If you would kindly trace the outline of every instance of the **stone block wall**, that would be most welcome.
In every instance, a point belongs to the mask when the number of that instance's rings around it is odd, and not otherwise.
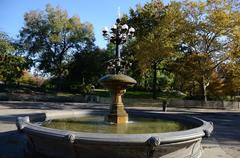
[[[193,100],[189,100],[175,99],[171,99],[168,104],[168,107],[191,108],[197,108],[222,109],[226,109],[230,110],[233,109],[240,110],[240,102],[233,101],[209,101],[206,103],[203,102],[205,101]],[[124,101],[125,106],[147,107],[162,107],[162,102],[159,100],[146,99],[132,98],[123,98],[123,103]],[[111,102],[111,98],[101,97],[98,98],[99,103],[108,104],[112,103]]]
[[[208,101],[205,103],[204,101],[194,100],[188,100],[172,99],[174,100],[170,100],[169,105],[171,107],[176,107],[193,108],[201,108],[218,109],[240,109],[240,102],[234,101]]]

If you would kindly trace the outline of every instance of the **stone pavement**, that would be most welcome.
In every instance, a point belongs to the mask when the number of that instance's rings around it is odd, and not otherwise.
[[[105,108],[109,107],[103,104],[87,103],[56,103],[36,102],[38,103],[30,102],[0,102],[0,158],[26,158],[26,140],[24,135],[17,132],[15,125],[15,121],[18,116],[22,116],[28,114],[35,113],[39,113],[49,111],[72,110],[78,110],[84,108]],[[169,111],[179,111],[187,113],[190,115],[193,115],[214,123],[214,132],[212,137],[203,140],[203,153],[202,158],[240,158],[240,111],[231,111],[203,109],[181,109],[169,108]],[[162,108],[157,108],[145,107],[143,108],[129,107],[129,109],[145,110],[149,110],[160,111]]]
[[[203,153],[202,158],[233,158],[233,157],[224,151],[221,147],[218,142],[215,138],[211,137],[212,138],[205,139],[201,142],[203,142]],[[237,158],[237,155],[234,157]]]

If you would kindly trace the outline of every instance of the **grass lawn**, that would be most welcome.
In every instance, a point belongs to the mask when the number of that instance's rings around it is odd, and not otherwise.
[[[129,98],[136,98],[151,99],[152,97],[152,92],[142,91],[137,91],[127,90],[125,94],[124,93],[124,97]],[[158,92],[157,95],[157,99],[175,98],[183,98],[184,96],[179,94],[176,92]],[[111,95],[109,91],[104,89],[96,89],[94,90],[94,94],[95,94],[102,97],[110,97]]]
[[[37,94],[50,95],[68,97],[77,96],[81,96],[81,94],[75,93],[58,91],[54,90],[46,90],[36,87],[28,85],[22,85],[18,86],[16,85],[8,86],[0,85],[0,93],[6,93],[25,94]],[[124,97],[129,98],[135,98],[148,99],[152,99],[152,92],[146,91],[127,90],[125,94],[124,93]],[[157,99],[174,98],[183,98],[183,96],[176,92],[158,92],[157,95]],[[101,97],[111,97],[111,95],[109,91],[105,89],[96,89],[91,93]]]

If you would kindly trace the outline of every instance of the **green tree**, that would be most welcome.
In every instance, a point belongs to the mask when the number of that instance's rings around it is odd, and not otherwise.
[[[0,33],[0,80],[3,80],[5,84],[11,83],[15,81],[22,76],[23,72],[24,69],[27,68],[27,64],[26,60],[22,57],[15,54],[15,49],[13,45],[8,36],[4,33]]]
[[[93,45],[94,39],[93,28],[91,24],[87,23],[81,23],[80,18],[76,16],[69,17],[67,11],[63,10],[58,7],[52,7],[49,3],[44,11],[33,10],[29,12],[24,15],[25,25],[20,32],[20,45],[22,46],[22,50],[26,53],[28,58],[31,58],[34,62],[36,67],[44,72],[49,74],[55,78],[60,79],[67,75],[68,71],[68,65],[71,60],[75,54],[87,49],[91,49]]]
[[[154,0],[147,4],[142,7],[138,6],[136,10],[130,9],[130,15],[128,21],[131,26],[135,27],[136,31],[136,40],[128,46],[132,47],[128,49],[133,53],[133,54],[142,72],[145,73],[152,72],[152,84],[153,98],[156,98],[157,86],[157,76],[159,69],[167,62],[164,60],[168,60],[174,57],[177,53],[177,46],[180,42],[180,39],[185,20],[182,12],[180,3],[173,2],[166,6],[159,0]]]
[[[104,74],[106,73],[106,63],[113,55],[113,53],[109,50],[102,50],[98,48],[96,48],[91,51],[84,51],[75,55],[74,58],[73,62],[70,65],[68,78],[72,83],[85,84],[90,84],[97,85],[98,83],[99,78]]]

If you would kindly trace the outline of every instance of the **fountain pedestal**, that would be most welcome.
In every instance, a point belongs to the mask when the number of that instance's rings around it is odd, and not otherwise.
[[[127,123],[128,121],[128,115],[126,111],[125,110],[124,105],[122,101],[122,95],[123,95],[126,88],[135,84],[136,84],[136,81],[132,78],[128,76],[121,74],[110,74],[101,78],[99,81],[102,85],[111,91],[112,95],[112,104],[110,105],[110,109],[108,114],[105,116],[105,120],[108,122],[119,124],[122,123]]]
[[[122,95],[124,94],[124,90],[118,89],[114,89],[116,90],[112,90],[112,104],[110,106],[109,115],[108,113],[105,117],[105,119],[107,122],[120,123],[127,123],[128,121],[128,115],[124,108],[124,105],[122,101]]]

